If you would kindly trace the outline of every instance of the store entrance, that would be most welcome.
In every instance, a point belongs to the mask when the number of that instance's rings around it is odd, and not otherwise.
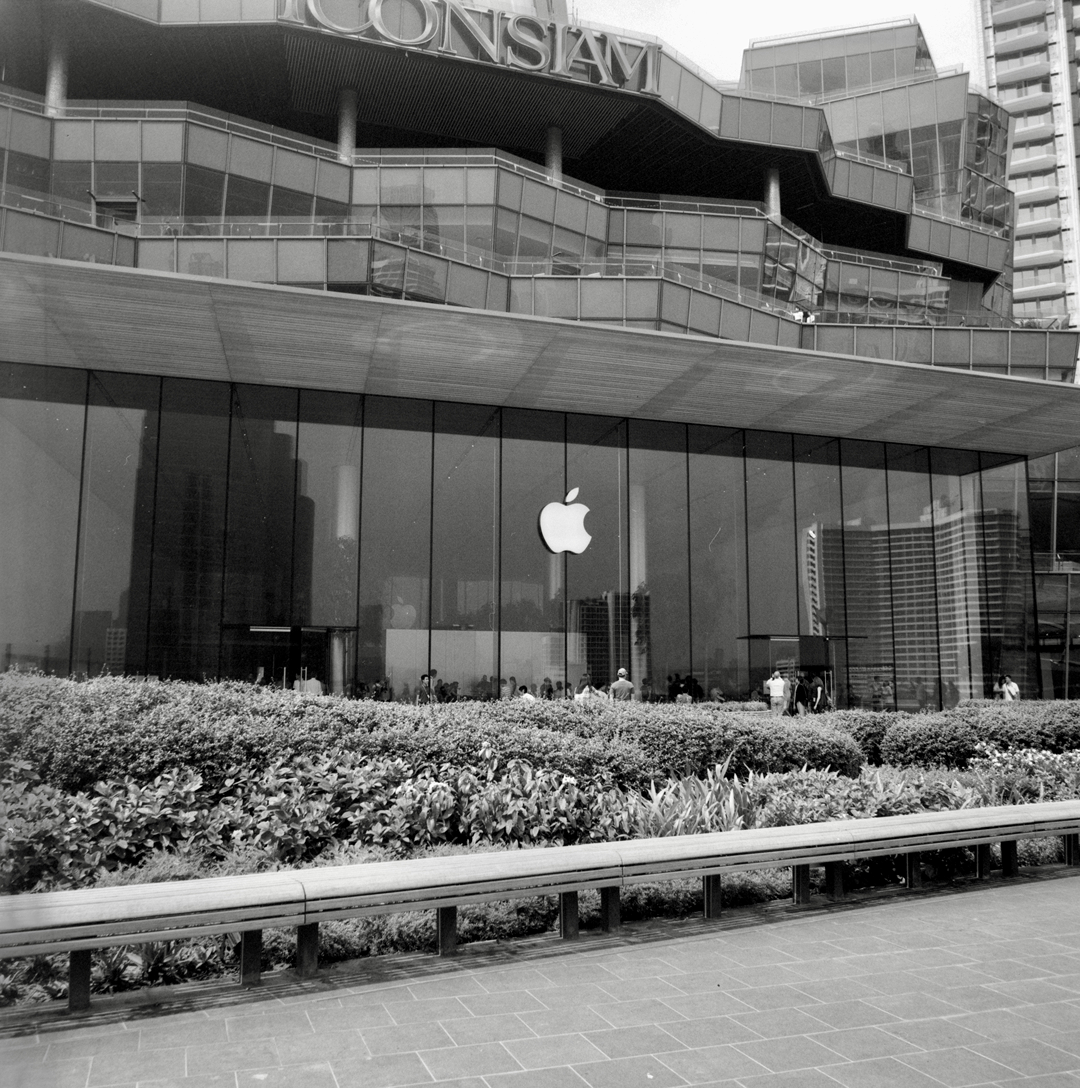
[[[222,631],[222,678],[314,694],[353,695],[355,686],[355,630],[338,628],[260,625],[228,625]]]
[[[797,678],[801,676],[808,682],[819,676],[824,685],[829,706],[837,707],[836,678],[846,667],[846,640],[829,638],[824,636],[761,635],[745,637],[749,644],[750,675],[752,690],[763,693],[765,681],[775,671],[779,671],[793,689]]]

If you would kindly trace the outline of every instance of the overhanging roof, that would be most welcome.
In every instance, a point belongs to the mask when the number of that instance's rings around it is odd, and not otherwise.
[[[1080,435],[1080,387],[1031,379],[584,323],[144,271],[0,253],[0,360],[5,361],[632,417],[969,449],[1035,456],[1074,446]]]

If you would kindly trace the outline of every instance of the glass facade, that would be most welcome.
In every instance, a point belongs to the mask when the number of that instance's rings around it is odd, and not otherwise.
[[[520,686],[563,695],[587,676],[600,687],[623,666],[652,698],[665,699],[682,680],[698,695],[748,696],[774,667],[823,673],[839,706],[921,708],[986,694],[997,671],[1010,671],[1029,698],[1039,693],[1025,463],[985,454],[704,426],[7,364],[0,366],[0,501],[8,515],[0,526],[0,642],[5,662],[82,675],[101,671],[191,679],[214,677],[408,701],[426,671],[447,698],[497,698]],[[575,512],[589,539],[574,540]]]

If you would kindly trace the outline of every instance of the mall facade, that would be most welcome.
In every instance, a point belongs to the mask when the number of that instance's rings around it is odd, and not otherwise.
[[[1008,671],[1028,698],[1052,693],[1053,662],[1040,653],[1029,522],[1027,460],[1077,445],[1076,332],[1018,328],[1011,319],[1013,196],[1006,186],[1009,116],[958,73],[939,75],[914,21],[752,45],[737,84],[715,81],[659,42],[631,31],[571,23],[560,0],[465,4],[448,0],[0,0],[0,649],[4,663],[59,673],[218,678],[408,700],[427,671],[465,697],[489,697],[508,685],[610,683],[619,667],[659,699],[689,675],[704,694],[748,695],[773,667],[823,675],[839,706],[934,707],[985,694]]]

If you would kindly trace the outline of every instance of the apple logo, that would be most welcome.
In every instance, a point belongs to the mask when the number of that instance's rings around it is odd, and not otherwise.
[[[399,595],[392,607],[390,627],[394,629],[410,629],[415,625],[417,613],[414,605],[404,603]]]
[[[584,527],[584,518],[590,509],[582,503],[573,503],[579,492],[579,488],[574,488],[567,494],[564,502],[551,502],[544,507],[539,516],[539,529],[542,541],[547,549],[555,554],[567,551],[577,554],[584,552],[591,541],[591,536]]]

